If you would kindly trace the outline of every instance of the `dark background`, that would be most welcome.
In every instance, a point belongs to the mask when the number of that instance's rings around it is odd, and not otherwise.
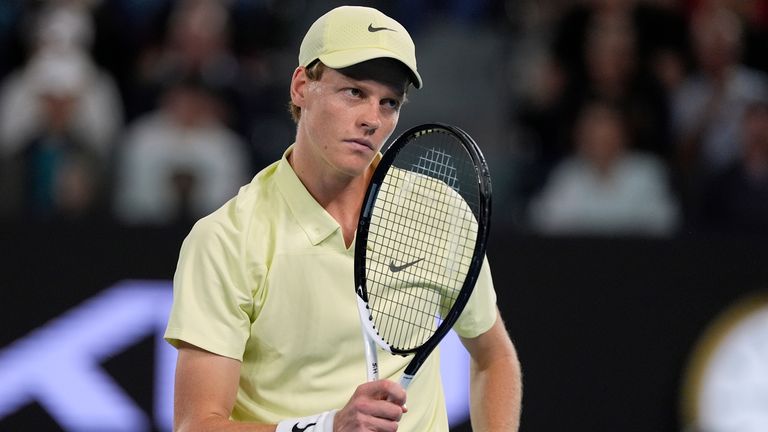
[[[589,52],[585,37],[617,1],[517,0],[375,0],[353,2],[378,7],[404,24],[415,40],[425,89],[412,93],[399,121],[400,131],[419,123],[439,121],[459,125],[477,139],[490,164],[494,182],[494,219],[489,254],[502,311],[525,371],[522,432],[579,431],[630,431],[677,432],[685,429],[678,414],[681,384],[689,355],[708,324],[737,299],[749,293],[768,290],[767,199],[736,188],[722,191],[730,184],[691,170],[670,127],[669,107],[655,97],[671,98],[685,81],[700,72],[688,36],[691,18],[710,3],[721,3],[736,14],[744,32],[742,65],[768,73],[768,1],[643,0],[638,8],[619,11],[619,20],[631,20],[637,41],[633,78],[625,83],[623,105],[649,109],[636,126],[646,126],[630,140],[639,149],[655,153],[669,171],[669,186],[682,213],[676,227],[664,238],[627,237],[629,232],[605,232],[607,237],[534,237],[526,206],[541,188],[555,163],[573,154],[572,121],[591,88],[597,91],[607,83],[586,76],[585,61]],[[92,179],[97,194],[87,208],[37,210],[30,202],[23,176],[11,169],[25,153],[11,151],[0,140],[0,355],[8,345],[121,281],[139,279],[170,280],[189,221],[204,215],[180,212],[177,218],[157,228],[121,226],[115,213],[117,173],[126,134],[141,117],[157,111],[162,90],[183,76],[182,72],[161,78],[147,73],[199,45],[188,33],[180,50],[171,19],[182,0],[87,0],[94,39],[81,48],[117,85],[124,117]],[[228,0],[227,43],[209,53],[202,65],[216,68],[222,58],[236,60],[238,75],[223,88],[204,86],[226,106],[220,120],[241,137],[254,173],[281,155],[296,131],[287,113],[288,85],[302,35],[314,19],[342,0]],[[0,0],[0,76],[2,84],[35,58],[34,25],[48,0]],[[151,336],[104,361],[102,366],[146,413],[152,413],[155,342]],[[54,431],[60,429],[40,405],[33,403],[0,420],[0,431]],[[653,66],[660,52],[680,61],[681,76],[668,82]],[[609,64],[621,68],[627,51],[620,51]],[[204,20],[202,30],[215,27]]]
[[[763,242],[732,238],[682,238],[663,240],[640,239],[576,238],[547,239],[495,231],[489,249],[499,303],[523,365],[525,390],[521,431],[677,431],[682,429],[678,415],[681,379],[687,358],[697,338],[715,316],[740,295],[768,288],[768,250]],[[0,244],[3,250],[0,313],[0,349],[116,282],[127,279],[171,279],[179,247],[187,229],[126,228],[109,225],[8,225],[0,227]],[[153,340],[149,339],[106,361],[103,366],[146,412],[152,413]],[[39,405],[32,404],[0,421],[0,430],[58,430],[56,425]],[[467,425],[456,431],[471,430]]]

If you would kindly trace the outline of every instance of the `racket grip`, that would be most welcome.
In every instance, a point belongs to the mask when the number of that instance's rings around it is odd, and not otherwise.
[[[358,307],[361,324],[361,330],[364,344],[367,372],[367,378],[369,382],[374,381],[379,379],[377,349],[376,342],[371,338],[366,329],[366,325],[369,318],[368,314],[366,312],[366,304],[358,296]]]
[[[379,379],[378,363],[377,358],[376,345],[374,341],[366,334],[363,328],[363,336],[365,348],[366,361],[367,367],[367,378],[369,382],[374,381]]]
[[[403,375],[400,380],[400,384],[406,391],[414,377],[414,375],[410,374],[403,374]]]

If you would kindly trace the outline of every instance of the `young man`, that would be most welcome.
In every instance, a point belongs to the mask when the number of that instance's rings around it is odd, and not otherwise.
[[[339,432],[344,431],[448,431],[448,426],[439,373],[439,355],[434,353],[415,378],[407,393],[396,383],[409,358],[381,355],[379,359],[382,380],[366,383],[365,359],[353,284],[354,235],[364,193],[383,146],[395,128],[409,84],[421,88],[413,42],[403,26],[373,8],[340,7],[317,19],[304,38],[290,88],[292,110],[297,121],[296,140],[281,160],[263,170],[227,204],[195,225],[182,247],[174,284],[174,304],[165,338],[179,349],[175,391],[175,429],[182,430]],[[515,351],[498,314],[490,273],[486,264],[474,294],[455,328],[471,355],[472,421],[476,431],[515,431],[518,425],[521,393],[520,372]]]

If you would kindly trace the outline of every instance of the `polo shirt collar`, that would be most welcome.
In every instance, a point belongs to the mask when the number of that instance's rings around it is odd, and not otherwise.
[[[292,152],[294,145],[291,145],[284,153],[277,167],[276,175],[278,187],[292,213],[312,244],[317,245],[334,233],[341,230],[339,224],[311,195],[296,174],[287,159],[288,155]],[[382,158],[382,153],[378,152],[373,162],[375,168]]]
[[[278,188],[285,199],[289,208],[310,241],[315,246],[340,229],[339,225],[311,195],[295,173],[288,161],[287,157],[293,149],[293,145],[286,150],[278,164],[276,174]]]

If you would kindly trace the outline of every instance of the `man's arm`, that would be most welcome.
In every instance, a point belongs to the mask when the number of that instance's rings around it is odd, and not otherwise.
[[[489,330],[476,338],[460,338],[471,356],[470,375],[471,421],[473,430],[477,432],[496,431],[517,431],[519,427],[522,395],[522,382],[520,366],[514,346],[510,339],[497,310],[497,320]]]
[[[217,355],[184,342],[180,342],[175,377],[174,412],[174,430],[187,432],[200,431],[233,431],[274,432],[277,425],[266,425],[235,423],[229,420],[230,414],[234,406],[238,386],[241,363],[237,360]]]
[[[217,355],[187,343],[180,341],[175,380],[174,411],[174,430],[188,432],[200,431],[243,432],[275,432],[276,425],[234,422],[228,419],[235,403],[238,386],[241,363],[237,360]],[[356,390],[345,407],[335,414],[334,430],[370,430],[393,431],[397,430],[397,423],[403,414],[406,397],[405,390],[395,382],[383,380],[362,384]]]

